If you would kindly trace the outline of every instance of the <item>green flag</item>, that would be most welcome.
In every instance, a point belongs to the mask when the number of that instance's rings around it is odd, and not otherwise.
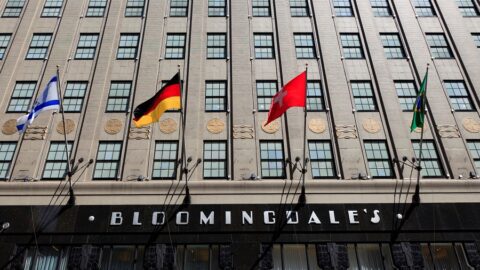
[[[426,94],[426,90],[428,73],[428,69],[427,69],[419,91],[414,105],[413,112],[414,112],[411,125],[411,132],[415,130],[418,127],[423,128],[424,124],[425,112]]]

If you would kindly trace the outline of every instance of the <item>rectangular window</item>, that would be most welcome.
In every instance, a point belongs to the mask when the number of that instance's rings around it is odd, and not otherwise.
[[[392,13],[388,0],[370,0],[371,6],[375,17],[388,17],[392,15]]]
[[[53,34],[33,34],[33,36],[25,59],[30,60],[40,59],[42,60],[46,58],[52,35]]]
[[[398,59],[405,58],[405,54],[399,35],[396,33],[380,33],[381,40],[383,45],[386,58],[391,59]]]
[[[70,112],[74,113],[77,112],[81,112],[83,105],[85,95],[87,88],[88,82],[67,82],[65,90],[63,105],[64,112]]]
[[[472,0],[456,0],[458,6],[460,10],[460,11],[464,17],[472,17],[479,16],[479,13],[477,8]]]
[[[469,94],[467,90],[463,81],[444,81],[444,84],[451,103],[453,109],[459,111],[469,111],[473,110],[472,102],[471,102]]]
[[[364,143],[366,155],[369,167],[369,170],[373,178],[389,178],[393,176],[389,154],[387,148],[386,141],[365,141]]]
[[[324,109],[324,103],[320,81],[308,81],[307,84],[307,111],[323,111]]]
[[[431,55],[436,58],[443,59],[453,58],[453,54],[443,33],[436,33],[432,34],[432,33],[428,34],[427,32],[426,36],[427,42],[430,48]]]
[[[126,81],[122,82],[118,81],[113,81],[111,83],[107,105],[106,112],[126,112],[128,109],[130,94],[132,83]]]
[[[188,6],[188,0],[170,0],[170,16],[173,17],[185,17],[187,16]]]
[[[205,85],[205,111],[207,112],[226,111],[226,81],[207,81]]]
[[[480,173],[480,140],[468,140],[467,142],[468,148],[472,156],[477,174]]]
[[[472,36],[474,40],[474,42],[478,49],[479,47],[480,49],[480,33],[472,33]]]
[[[176,177],[178,142],[176,141],[157,141],[155,145],[155,150],[152,179],[175,179]]]
[[[436,14],[433,8],[432,4],[430,0],[412,0],[414,4],[417,15],[421,17],[428,17],[435,16]]]
[[[0,60],[3,60],[4,56],[10,42],[11,36],[11,34],[0,34]]]
[[[185,45],[185,34],[167,34],[165,57],[167,59],[183,59],[184,57]]]
[[[8,112],[27,112],[32,97],[35,91],[36,86],[36,82],[17,82],[14,89],[7,111]]]
[[[273,178],[284,178],[286,174],[285,171],[284,162],[283,145],[282,141],[260,141],[260,147],[261,169],[261,174],[262,178],[266,179]]]
[[[86,15],[88,17],[103,17],[104,15],[107,3],[107,0],[90,0],[89,3]]]
[[[80,36],[77,47],[75,57],[75,59],[93,59],[95,55],[97,45],[99,36],[98,34],[80,34]]]
[[[0,179],[7,179],[11,164],[16,148],[17,143],[15,142],[0,142]]]
[[[349,17],[353,16],[353,11],[352,7],[351,2],[350,0],[333,0],[333,4],[335,12],[335,15],[341,17]]]
[[[295,47],[296,51],[296,55],[297,59],[307,59],[316,58],[315,47],[312,34],[305,34],[301,33],[303,34],[294,34]]]
[[[257,97],[257,109],[259,112],[262,111],[269,111],[271,103],[273,97],[277,92],[277,82],[275,81],[257,81],[256,83]]]
[[[58,17],[60,14],[63,3],[63,0],[46,0],[43,9],[41,17]]]
[[[363,59],[364,57],[362,46],[361,44],[359,35],[355,33],[349,34],[351,33],[347,33],[343,34],[340,34],[341,43],[343,51],[343,56],[347,59]]]
[[[368,81],[357,81],[351,83],[352,91],[354,99],[355,107],[356,111],[376,111],[377,109],[371,83]]]
[[[290,4],[290,9],[292,18],[293,17],[305,17],[309,16],[309,11],[308,4],[306,0],[289,0]]]
[[[214,179],[227,178],[227,143],[224,141],[205,141],[204,145],[203,166],[204,164],[203,177],[206,179]]]
[[[335,171],[333,158],[332,154],[331,145],[329,141],[308,141],[309,151],[309,155],[311,164],[312,174],[313,179],[326,178],[331,178],[335,177]]]
[[[122,146],[122,142],[101,141],[99,143],[93,179],[116,179],[118,171]]]
[[[413,109],[417,95],[417,93],[415,85],[413,81],[395,81],[395,86],[400,105],[403,111],[413,111]]]
[[[423,177],[439,177],[443,176],[443,170],[441,165],[439,159],[436,148],[433,141],[428,140],[424,140],[422,146],[422,150],[421,165],[422,169],[421,172]],[[412,140],[412,144],[416,158],[420,158],[420,140]]]
[[[258,59],[272,59],[274,58],[273,35],[271,34],[254,34],[254,42],[255,58]]]
[[[67,163],[68,159],[67,150],[69,154],[73,146],[71,142],[68,143],[68,147],[69,148],[65,149],[65,142],[51,142],[44,169],[42,179],[64,179],[66,175],[67,171]]]
[[[19,17],[21,13],[24,6],[25,0],[8,0],[7,2],[2,16],[5,17]]]
[[[270,5],[270,0],[252,0],[252,13],[254,17],[269,17],[271,16]]]
[[[226,15],[226,0],[208,0],[208,16],[213,17],[221,17]]]
[[[138,46],[139,40],[139,34],[120,34],[119,46],[118,48],[117,55],[117,59],[135,59],[137,55]]]
[[[144,10],[145,0],[127,0],[127,2],[125,12],[125,16],[128,17],[142,17],[144,12]]]
[[[222,33],[216,33],[214,34],[207,34],[207,59],[225,59],[226,57],[226,34]]]

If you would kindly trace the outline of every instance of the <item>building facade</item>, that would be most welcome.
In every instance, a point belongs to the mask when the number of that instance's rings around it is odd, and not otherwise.
[[[0,264],[6,269],[480,269],[480,114],[480,16],[478,0],[149,0],[0,0],[0,162]],[[131,116],[136,106],[153,96],[177,71],[181,74],[183,110],[166,112],[157,124],[135,129]],[[264,126],[273,95],[298,74],[307,70],[307,108],[294,108],[268,126]],[[57,69],[64,113],[42,112],[22,135],[16,132],[16,119],[26,114]],[[421,83],[428,69],[426,127],[410,132],[412,110]],[[420,170],[419,201],[412,199]]]

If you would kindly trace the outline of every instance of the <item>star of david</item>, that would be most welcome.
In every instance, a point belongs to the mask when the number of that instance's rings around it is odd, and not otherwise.
[[[284,91],[280,91],[275,97],[274,99],[274,103],[278,103],[280,107],[283,107],[283,101],[284,97],[288,94]]]

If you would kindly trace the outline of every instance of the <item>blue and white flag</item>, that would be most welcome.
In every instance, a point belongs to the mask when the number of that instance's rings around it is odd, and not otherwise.
[[[17,119],[17,129],[19,133],[23,133],[28,125],[33,123],[33,120],[42,112],[50,110],[60,110],[60,101],[58,97],[57,86],[58,79],[57,76],[53,76],[43,91],[37,98],[33,106],[33,108],[28,114],[21,117]]]

